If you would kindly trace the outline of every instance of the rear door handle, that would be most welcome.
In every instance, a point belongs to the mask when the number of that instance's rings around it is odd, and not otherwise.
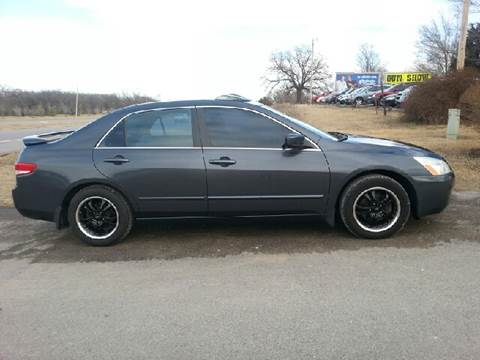
[[[218,165],[222,167],[227,167],[236,164],[236,161],[228,157],[224,156],[223,156],[218,159],[213,159],[209,160],[209,163],[213,165]]]
[[[116,164],[114,165],[120,165],[124,163],[128,163],[129,161],[128,159],[120,155],[118,155],[112,158],[108,158],[104,159],[104,162]]]

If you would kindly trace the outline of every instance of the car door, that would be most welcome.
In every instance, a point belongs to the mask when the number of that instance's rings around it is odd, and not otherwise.
[[[223,213],[240,214],[322,213],[324,209],[329,186],[329,169],[322,151],[312,142],[308,142],[309,148],[301,150],[282,149],[286,135],[295,131],[263,113],[247,109],[224,107],[197,107],[199,116],[207,175],[209,211],[213,214]]]
[[[162,216],[203,215],[207,212],[205,167],[198,135],[198,127],[195,121],[195,110],[191,108],[176,108],[172,109],[157,109],[129,115],[114,126],[94,150],[93,154],[95,166],[116,185],[131,196],[137,205],[141,216]]]

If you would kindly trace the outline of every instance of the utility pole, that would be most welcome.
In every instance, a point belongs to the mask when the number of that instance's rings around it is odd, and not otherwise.
[[[463,0],[463,12],[460,32],[460,36],[458,48],[457,61],[457,70],[460,71],[464,69],[467,34],[468,20],[469,12],[470,0]]]
[[[78,86],[77,86],[75,105],[75,117],[78,117],[78,105],[79,97]]]

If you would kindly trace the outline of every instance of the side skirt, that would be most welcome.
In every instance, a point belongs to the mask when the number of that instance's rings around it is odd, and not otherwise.
[[[151,217],[137,217],[136,220],[146,221],[151,220],[173,220],[177,219],[181,220],[190,219],[219,219],[252,218],[271,218],[294,217],[310,217],[314,218],[315,217],[323,219],[325,218],[319,214],[315,214],[311,213],[307,214],[299,214],[294,213],[292,214],[270,214],[248,215],[242,215],[220,216],[173,216]]]

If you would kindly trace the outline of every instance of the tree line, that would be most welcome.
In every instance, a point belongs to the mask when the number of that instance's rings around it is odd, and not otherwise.
[[[76,93],[72,92],[56,91],[27,91],[0,87],[0,116],[34,116],[64,114],[75,114]],[[79,93],[78,110],[79,114],[90,114],[101,113],[125,106],[144,102],[155,101],[152,98],[135,94],[97,94]]]

